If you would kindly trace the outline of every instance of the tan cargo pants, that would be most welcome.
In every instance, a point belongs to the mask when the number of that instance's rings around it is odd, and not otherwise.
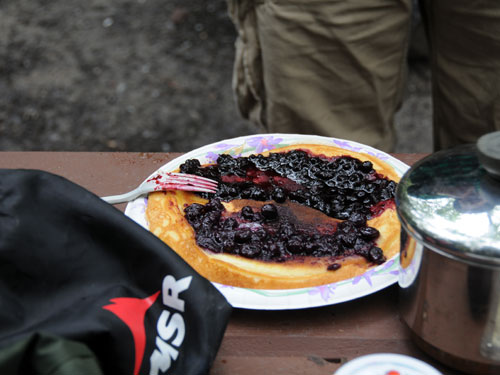
[[[227,0],[229,13],[238,31],[233,83],[239,110],[243,116],[260,125],[268,132],[314,134],[354,140],[391,152],[395,141],[394,115],[400,105],[404,86],[407,48],[410,30],[411,0]],[[463,143],[474,142],[478,136],[489,131],[500,130],[500,0],[421,0],[430,39],[433,93],[435,148],[440,149]]]

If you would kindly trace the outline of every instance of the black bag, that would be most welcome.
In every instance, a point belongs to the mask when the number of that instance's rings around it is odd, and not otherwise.
[[[231,308],[222,295],[205,279],[199,275],[164,243],[120,212],[93,194],[61,177],[41,171],[23,170],[0,170],[0,374],[7,374],[146,374],[207,374],[214,360],[224,333]]]

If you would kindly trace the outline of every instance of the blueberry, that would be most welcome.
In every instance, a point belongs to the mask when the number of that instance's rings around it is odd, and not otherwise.
[[[316,242],[308,242],[304,244],[303,249],[305,253],[310,255],[314,253],[317,249],[318,251],[319,246],[318,242],[314,241]]]
[[[180,166],[180,172],[183,173],[192,174],[196,174],[201,166],[199,160],[195,159],[188,159],[187,161]]]
[[[366,161],[361,164],[361,168],[360,168],[362,171],[367,173],[371,171],[373,167],[373,165],[370,161]]]
[[[364,228],[360,228],[359,231],[362,237],[366,239],[370,240],[378,238],[380,233],[379,232],[376,228],[370,227],[362,227]]]
[[[355,212],[350,216],[349,221],[351,221],[355,226],[359,227],[364,226],[366,223],[366,218],[365,216],[358,212]]]
[[[237,161],[237,168],[245,171],[252,167],[252,164],[248,158],[244,157],[240,157],[236,159]]]
[[[251,199],[261,201],[266,200],[267,196],[266,192],[261,188],[257,187],[253,187],[251,191],[250,196]]]
[[[231,253],[235,249],[236,245],[234,239],[227,239],[223,241],[222,246],[223,251]]]
[[[209,230],[212,228],[217,225],[220,218],[220,212],[212,211],[214,212],[210,212],[203,216],[202,221],[202,228]]]
[[[212,199],[205,205],[205,209],[211,211],[222,211],[224,208],[220,200],[216,199]]]
[[[234,173],[235,169],[238,169],[238,161],[231,156],[226,154],[221,154],[220,156],[219,154],[217,161],[217,165],[219,170],[223,175],[232,174]]]
[[[372,247],[369,251],[369,260],[377,264],[380,264],[384,262],[385,260],[385,256],[384,258],[383,252],[380,248],[375,246],[376,247]]]
[[[238,195],[238,189],[234,186],[230,186],[227,188],[227,192],[230,197],[237,197]]]
[[[270,221],[276,220],[278,217],[278,211],[275,205],[271,204],[264,204],[261,209],[261,213],[263,216],[265,220]]]
[[[235,237],[235,241],[239,243],[244,243],[249,241],[251,237],[252,232],[248,229],[244,229],[236,231]]]
[[[298,190],[289,193],[289,197],[290,199],[299,203],[301,203],[305,202],[306,198],[306,192],[303,190]]]
[[[271,196],[273,200],[277,202],[277,203],[281,203],[285,202],[287,195],[286,197],[286,193],[285,189],[281,188],[282,187],[278,187],[274,189]]]
[[[363,239],[359,238],[357,238],[355,243],[354,246],[354,250],[355,250],[357,254],[365,256],[367,255],[367,251],[370,245],[366,243]]]
[[[204,206],[200,204],[194,203],[185,208],[184,213],[185,211],[186,217],[186,218],[190,223],[195,221],[197,218],[201,216],[204,211]]]
[[[291,223],[285,222],[281,224],[279,228],[279,233],[282,238],[287,238],[291,237],[294,232],[295,234],[295,229],[293,225]]]
[[[339,235],[339,238],[342,244],[345,248],[353,248],[356,241],[356,237],[354,233],[347,233],[349,234]]]
[[[260,155],[251,155],[249,158],[250,161],[259,169],[264,171],[268,169],[268,161],[264,156],[259,154]]]
[[[241,249],[240,251],[240,255],[241,255],[248,258],[254,258],[258,256],[260,252],[260,249],[258,245],[254,244],[244,244]]]
[[[328,271],[333,271],[337,270],[341,268],[341,265],[338,263],[332,263],[334,264],[330,264],[327,268]]]
[[[387,200],[393,197],[393,193],[390,190],[386,189],[382,189],[380,193],[380,200]]]
[[[397,185],[394,181],[390,181],[387,186],[387,188],[390,192],[394,193],[396,190]]]
[[[210,236],[198,236],[196,239],[199,246],[200,246],[215,252],[221,252],[222,250],[221,244],[214,240],[214,238]]]
[[[227,218],[223,223],[223,229],[227,231],[230,230],[234,229],[238,227],[238,223],[236,219],[232,218]]]
[[[302,251],[303,247],[303,241],[301,237],[297,236],[294,236],[290,238],[287,243],[287,248],[291,253],[296,254],[300,253]]]
[[[250,199],[252,194],[252,189],[250,188],[245,188],[247,189],[243,189],[241,193],[241,198],[246,199]]]
[[[346,220],[350,217],[350,213],[346,210],[344,210],[337,213],[337,218],[342,220]]]
[[[309,185],[310,190],[312,194],[321,194],[325,188],[325,184],[323,181],[317,180],[313,180]]]
[[[253,209],[249,206],[244,206],[241,211],[241,215],[244,219],[248,220],[252,220],[254,215],[254,213]]]
[[[367,184],[363,186],[363,189],[366,193],[371,194],[375,191],[375,184],[371,183],[367,183]]]

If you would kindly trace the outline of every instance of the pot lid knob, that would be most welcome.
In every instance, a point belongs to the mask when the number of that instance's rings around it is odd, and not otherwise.
[[[500,131],[490,133],[486,134],[479,138],[477,144],[478,158],[483,168],[493,177],[500,180]]]

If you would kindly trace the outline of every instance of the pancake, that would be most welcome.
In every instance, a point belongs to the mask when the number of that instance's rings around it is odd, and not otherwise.
[[[146,216],[150,231],[166,243],[200,274],[213,282],[239,287],[259,289],[286,289],[316,286],[339,281],[363,274],[369,269],[378,265],[365,257],[349,252],[344,256],[313,256],[301,255],[275,261],[267,259],[252,259],[244,256],[221,252],[215,252],[197,245],[195,230],[186,218],[185,208],[194,204],[206,205],[208,200],[194,193],[179,191],[150,193],[148,201]],[[366,226],[377,228],[379,235],[374,244],[382,250],[385,259],[390,259],[399,252],[399,241],[400,227],[394,204],[378,205],[378,211],[366,221]],[[271,153],[282,153],[298,149],[306,151],[309,155],[331,158],[348,156],[359,160],[371,162],[377,175],[398,183],[399,177],[391,166],[372,155],[358,153],[330,146],[303,144],[272,150],[261,154],[266,157]],[[313,222],[317,225],[334,227],[343,220],[328,216],[312,208],[300,208],[298,204],[287,200],[281,203],[271,202],[292,212],[294,219],[303,225]],[[236,199],[222,203],[225,216],[238,215],[242,207],[249,206],[258,211],[265,203],[247,199]],[[392,197],[389,201],[393,203]]]

